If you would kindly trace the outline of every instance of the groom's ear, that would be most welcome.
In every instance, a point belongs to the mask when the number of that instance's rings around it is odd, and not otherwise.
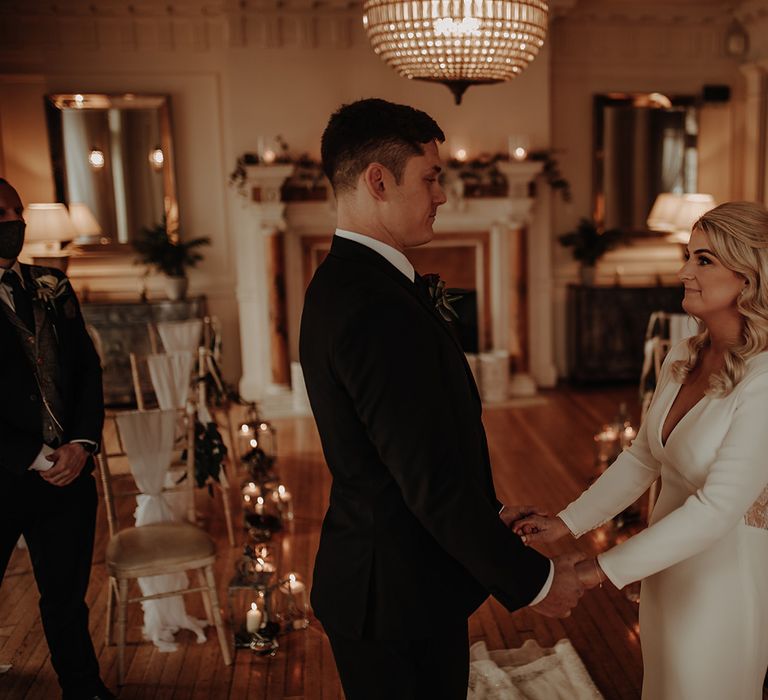
[[[387,187],[387,180],[388,170],[382,165],[378,163],[371,163],[366,168],[361,176],[364,185],[370,196],[376,200],[380,201],[384,200]]]

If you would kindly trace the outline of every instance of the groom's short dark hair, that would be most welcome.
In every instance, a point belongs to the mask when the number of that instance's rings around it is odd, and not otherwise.
[[[360,175],[370,163],[377,162],[389,169],[399,184],[406,163],[411,156],[423,154],[423,146],[435,140],[443,143],[446,137],[436,122],[426,113],[409,106],[392,103],[381,99],[370,98],[344,105],[332,115],[322,136],[321,151],[323,169],[336,194],[354,188]]]

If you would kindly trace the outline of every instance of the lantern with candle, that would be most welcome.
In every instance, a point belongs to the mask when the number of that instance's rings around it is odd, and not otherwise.
[[[260,417],[256,403],[249,403],[246,415],[240,426],[238,431],[239,453],[242,457],[243,461],[247,463],[254,458],[256,451],[260,451],[266,457],[274,461],[277,454],[276,432],[271,424]]]
[[[292,496],[283,484],[279,484],[276,490],[272,490],[271,497],[275,503],[283,519],[288,521],[293,520],[294,515],[293,510]]]
[[[282,529],[282,521],[278,507],[273,499],[259,495],[255,498],[245,493],[243,497],[244,511],[244,519],[250,539],[255,542],[262,542],[271,539],[272,535]]]
[[[234,638],[235,648],[247,648],[261,655],[267,655],[274,656],[279,646],[276,636],[280,630],[279,624],[272,619],[269,589],[258,588],[236,577],[230,583],[228,590],[228,595],[230,623],[234,632]]]
[[[278,616],[286,630],[293,630],[304,629],[309,626],[308,611],[308,602],[306,585],[301,581],[296,573],[290,573],[279,585],[280,600],[278,607]]]
[[[271,549],[263,543],[245,544],[243,555],[237,565],[238,574],[243,581],[259,587],[269,587],[276,573],[276,566]]]

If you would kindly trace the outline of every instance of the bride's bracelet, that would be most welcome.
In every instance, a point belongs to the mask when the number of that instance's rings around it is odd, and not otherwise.
[[[596,556],[594,559],[593,557],[593,562],[598,579],[599,583],[599,587],[602,588],[603,586],[603,575],[597,562]]]

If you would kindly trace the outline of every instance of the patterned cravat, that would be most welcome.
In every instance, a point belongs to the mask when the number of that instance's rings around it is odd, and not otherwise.
[[[16,314],[25,324],[32,334],[35,332],[35,327],[34,314],[30,298],[23,286],[19,277],[14,270],[10,269],[2,275],[2,283],[10,289],[12,296]]]

